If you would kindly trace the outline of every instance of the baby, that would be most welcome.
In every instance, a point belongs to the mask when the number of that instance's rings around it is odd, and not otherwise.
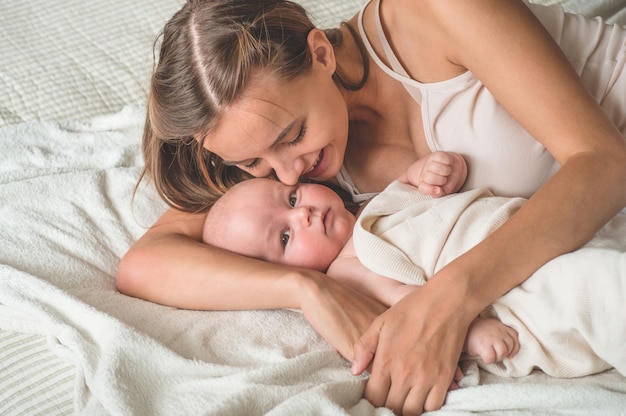
[[[362,265],[356,256],[352,236],[356,217],[346,209],[342,200],[334,191],[323,185],[301,183],[291,187],[273,180],[259,178],[245,181],[233,187],[212,207],[207,216],[203,232],[204,242],[241,254],[267,261],[318,270],[349,285],[388,306],[392,305],[413,290],[419,290],[419,286],[407,285],[375,273]],[[417,162],[398,179],[402,182],[415,183],[423,192],[438,196],[457,191],[465,180],[467,169],[462,158],[455,154],[436,153]],[[477,318],[473,323],[467,336],[464,351],[469,355],[478,356],[486,363],[492,363],[515,355],[519,347],[516,331],[493,318]]]
[[[479,189],[433,198],[417,191],[408,176],[403,175],[370,201],[356,218],[347,210],[338,195],[325,186],[313,184],[286,185],[267,179],[247,180],[228,191],[208,213],[203,238],[207,242],[248,256],[322,271],[389,306],[421,286],[440,269],[500,227],[525,203],[526,199],[495,197],[488,190]],[[468,355],[481,357],[477,364],[491,373],[502,376],[525,376],[537,368],[554,377],[578,377],[603,371],[613,367],[626,376],[626,309],[623,305],[626,294],[626,217],[621,214],[611,220],[589,243],[577,250],[549,261],[519,286],[506,293],[476,318],[467,335],[464,350]]]

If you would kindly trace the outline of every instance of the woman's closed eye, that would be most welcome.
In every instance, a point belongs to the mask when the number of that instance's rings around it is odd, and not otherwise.
[[[306,133],[306,125],[303,123],[296,137],[292,140],[286,143],[287,145],[291,146],[299,144],[303,139]]]
[[[306,127],[304,123],[303,123],[296,137],[292,140],[285,144],[289,146],[293,146],[299,144],[303,139],[306,133]],[[249,163],[242,166],[247,170],[252,170],[256,168],[260,164],[261,160],[260,158],[256,158]]]
[[[253,160],[253,161],[249,163],[244,165],[244,168],[247,169],[251,170],[258,166],[260,162],[260,160],[261,159],[257,158]]]

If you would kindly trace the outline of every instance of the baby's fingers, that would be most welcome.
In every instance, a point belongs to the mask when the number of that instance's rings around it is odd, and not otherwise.
[[[446,178],[451,175],[453,169],[452,164],[452,159],[450,159],[450,163],[445,163],[445,162],[429,160],[422,172],[422,180],[427,181],[441,181],[441,179],[444,179],[444,184]],[[450,157],[446,155],[447,158],[451,158]]]
[[[493,359],[488,362],[484,361],[487,363],[499,362],[503,360],[508,356],[510,349],[506,339],[504,339],[499,342],[495,342],[492,346],[494,353]]]
[[[510,337],[507,343],[509,347],[509,352],[507,356],[507,358],[511,358],[515,356],[519,351],[520,347],[518,336],[518,333],[512,328],[508,327]]]
[[[436,198],[444,195],[444,191],[443,190],[440,186],[433,185],[426,183],[422,182],[418,187],[418,191],[422,194],[425,195],[429,195]]]

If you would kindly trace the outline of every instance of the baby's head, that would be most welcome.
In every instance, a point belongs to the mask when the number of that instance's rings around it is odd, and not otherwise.
[[[263,178],[256,178],[241,182],[232,188],[214,204],[207,215],[203,232],[203,242],[240,254],[276,263],[308,268],[324,272],[340,252],[351,236],[355,220],[355,216],[346,209],[342,200],[334,191],[324,185],[314,184],[298,184],[294,186],[288,186],[274,180]]]

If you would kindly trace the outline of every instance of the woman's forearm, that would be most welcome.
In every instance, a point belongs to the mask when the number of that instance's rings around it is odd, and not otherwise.
[[[122,259],[118,268],[117,285],[122,293],[157,303],[186,309],[219,310],[281,308],[297,308],[302,287],[299,281],[303,272],[237,255],[202,243],[200,239],[204,215],[183,213],[175,210],[170,210],[134,244]]]
[[[487,239],[443,269],[437,276],[455,278],[466,276],[465,282],[456,282],[455,287],[463,291],[468,312],[476,313],[512,288],[522,282],[544,264],[555,257],[578,248],[585,243],[609,220],[626,205],[626,156],[616,148],[614,152],[573,155],[554,176],[510,219]]]
[[[157,240],[138,244],[127,253],[120,263],[117,279],[117,284],[120,291],[128,295],[161,304],[186,309],[211,310],[261,309],[282,308],[298,308],[297,282],[300,277],[298,273],[272,264],[240,256],[190,239],[185,236],[164,236]]]
[[[157,303],[184,309],[211,310],[229,310],[291,308],[300,309],[313,328],[347,359],[352,359],[354,344],[375,318],[386,309],[382,304],[357,292],[317,271],[287,267],[245,257],[202,243],[200,239],[205,215],[184,213],[171,209],[133,245],[120,262],[117,278],[117,286],[122,293]]]

